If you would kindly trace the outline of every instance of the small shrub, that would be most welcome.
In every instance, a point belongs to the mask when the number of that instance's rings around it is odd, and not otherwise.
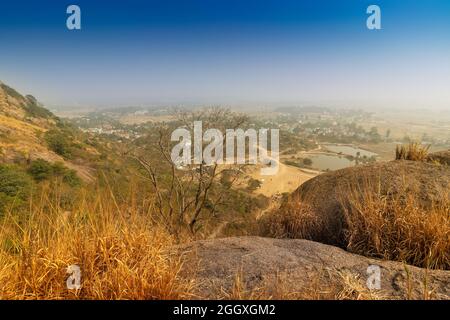
[[[310,158],[304,158],[303,160],[303,164],[307,166],[311,166],[313,162]]]
[[[396,150],[396,160],[401,160],[422,161],[426,161],[426,160],[428,156],[428,152],[430,147],[429,145],[425,146],[417,142],[411,142],[407,145],[397,145]]]
[[[72,187],[80,186],[81,181],[77,174],[75,170],[68,169],[62,162],[57,162],[53,164],[43,159],[32,160],[28,172],[36,181],[40,181],[47,180],[58,177],[63,179],[62,181]]]
[[[77,174],[75,170],[67,168],[62,162],[55,162],[52,166],[52,171],[54,176],[57,177],[61,177],[63,181],[64,182],[68,184],[69,186],[74,187],[81,185],[81,181]]]
[[[53,174],[53,169],[51,163],[43,159],[38,159],[32,161],[28,170],[29,173],[35,180],[40,181],[50,179]]]
[[[58,162],[53,163],[52,168],[53,174],[57,176],[62,176],[66,173],[67,169],[63,162],[58,161]]]
[[[77,174],[75,170],[66,170],[63,175],[63,182],[68,184],[69,186],[74,187],[79,186],[81,185],[81,181]]]
[[[220,178],[220,183],[226,188],[231,188],[233,182],[233,178],[232,178],[231,174],[226,171],[223,171]]]
[[[72,151],[71,142],[69,137],[63,133],[58,131],[59,130],[49,130],[45,135],[45,139],[50,149],[56,153],[56,154],[60,155],[65,158],[70,159],[72,156]]]
[[[15,207],[22,205],[24,201],[28,198],[32,186],[32,182],[28,175],[15,166],[0,165],[0,215],[5,212],[6,207],[11,206]]]
[[[250,178],[249,182],[248,183],[247,189],[250,191],[254,191],[261,187],[262,184],[261,181],[256,179]]]

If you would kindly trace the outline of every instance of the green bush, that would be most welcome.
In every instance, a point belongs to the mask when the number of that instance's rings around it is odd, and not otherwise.
[[[62,162],[58,161],[59,162],[55,162],[52,166],[53,174],[57,176],[63,176],[66,172],[68,170],[66,166]]]
[[[261,187],[262,184],[261,181],[260,181],[256,179],[250,178],[248,184],[247,189],[250,191],[254,191]]]
[[[15,166],[4,165],[0,165],[0,215],[4,212],[5,208],[9,206],[20,206],[27,200],[31,190],[32,185],[32,181],[28,175],[17,167]]]
[[[77,175],[76,171],[69,169],[61,162],[57,162],[53,164],[43,159],[38,159],[31,162],[28,172],[36,181],[40,181],[47,180],[53,178],[58,177],[62,178],[63,182],[67,183],[68,185],[73,187],[81,185],[81,181]]]
[[[57,177],[61,177],[64,183],[65,183],[72,187],[80,186],[81,184],[81,180],[78,176],[75,170],[70,169],[65,166],[62,162],[55,162],[52,166],[52,171],[54,176]]]
[[[65,173],[63,175],[63,181],[69,185],[69,186],[74,187],[81,185],[81,181],[77,174],[75,170],[73,170],[67,169]]]
[[[70,159],[72,156],[72,146],[71,148],[72,143],[70,137],[61,132],[57,130],[49,130],[45,135],[45,139],[50,149],[59,155],[60,155],[65,158]]]
[[[50,179],[53,174],[53,169],[52,164],[47,161],[43,159],[39,159],[32,161],[28,170],[28,172],[35,180],[40,181]]]

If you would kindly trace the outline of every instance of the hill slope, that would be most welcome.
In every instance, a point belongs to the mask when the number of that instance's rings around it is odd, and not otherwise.
[[[89,148],[82,146],[75,136],[77,130],[65,126],[62,121],[45,108],[31,95],[24,96],[8,86],[0,82],[0,163],[28,163],[32,160],[39,159],[43,159],[52,162],[61,162],[70,169],[76,170],[79,176],[84,180],[88,181],[92,180],[92,170],[84,162],[79,160],[99,153],[93,148]],[[72,157],[68,153],[70,148],[83,150]],[[64,152],[63,147],[67,149]]]

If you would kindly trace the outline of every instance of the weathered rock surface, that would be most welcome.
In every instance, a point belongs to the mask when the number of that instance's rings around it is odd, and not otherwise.
[[[322,280],[319,291],[327,290],[342,281],[342,274],[350,275],[356,279],[362,288],[366,289],[366,282],[368,278],[367,269],[370,265],[379,265],[381,272],[381,291],[372,291],[375,296],[393,299],[417,298],[422,299],[426,297],[425,292],[434,299],[450,299],[450,271],[434,270],[427,270],[405,265],[399,262],[382,261],[352,254],[336,247],[306,240],[294,239],[278,239],[255,237],[235,237],[218,239],[198,241],[177,248],[187,258],[183,273],[196,276],[198,298],[217,298],[226,297],[223,292],[231,292],[236,282],[236,277],[240,275],[247,289],[266,287],[270,291],[276,291],[280,282],[275,279],[283,279],[284,290],[289,293],[299,293],[293,298],[314,298],[309,292],[312,283],[319,276]]]

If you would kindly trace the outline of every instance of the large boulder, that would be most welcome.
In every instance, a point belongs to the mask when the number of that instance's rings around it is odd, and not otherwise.
[[[306,240],[294,239],[278,239],[255,237],[235,237],[228,238],[198,241],[176,248],[186,257],[182,275],[195,279],[195,298],[254,298],[335,299],[386,298],[390,299],[423,298],[450,299],[450,271],[434,270],[426,270],[396,262],[377,260],[349,253],[339,248]],[[368,290],[367,283],[370,274],[374,274],[379,266],[380,270],[381,289]]]
[[[396,194],[407,195],[413,195],[417,202],[425,206],[438,204],[444,201],[448,203],[450,195],[450,167],[423,162],[397,160],[389,162],[384,162],[347,168],[322,174],[304,183],[285,200],[278,212],[286,212],[300,210],[306,206],[315,219],[314,225],[310,229],[308,239],[324,243],[346,247],[345,238],[346,224],[343,203],[352,193],[374,192],[394,198]]]

